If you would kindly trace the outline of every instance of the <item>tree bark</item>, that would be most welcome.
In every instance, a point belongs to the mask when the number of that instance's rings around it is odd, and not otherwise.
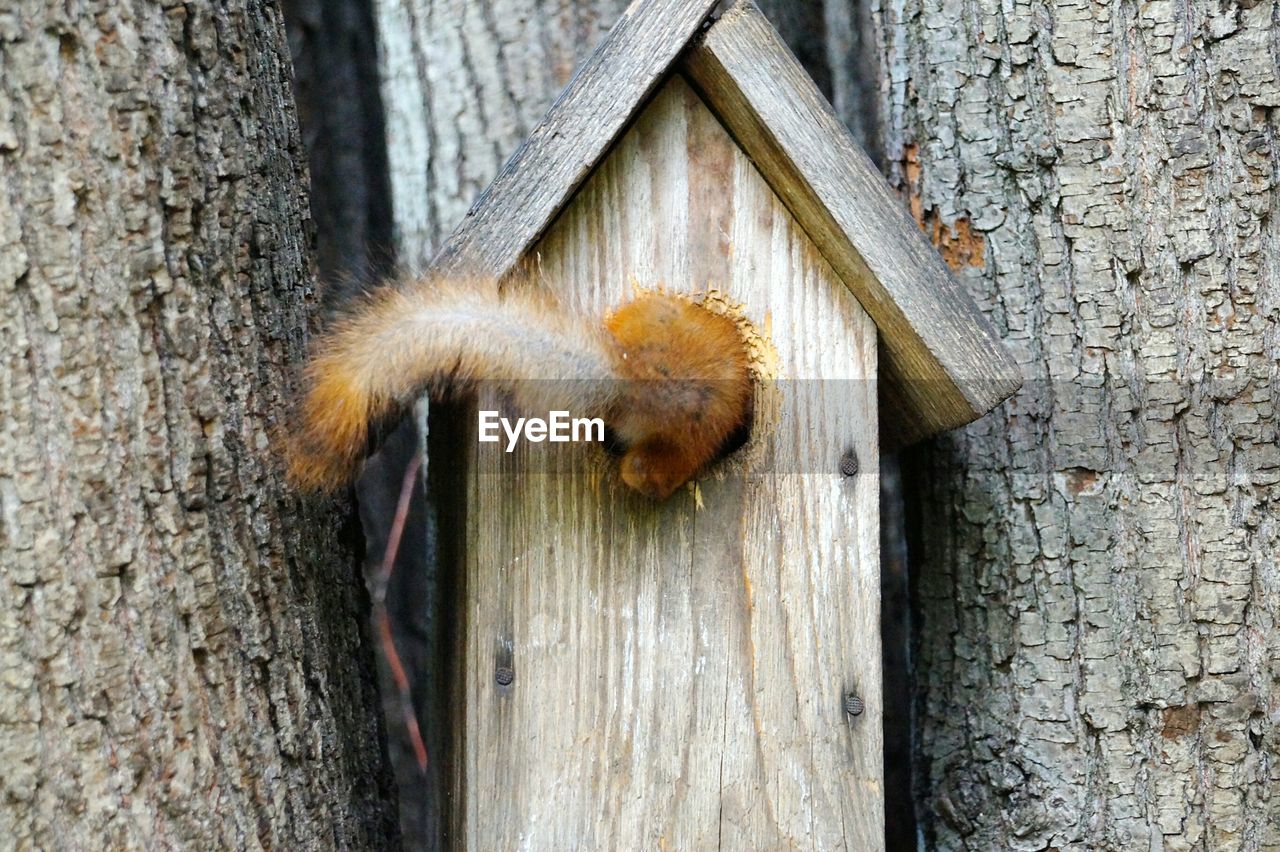
[[[378,14],[395,224],[403,264],[410,267],[424,267],[433,253],[533,127],[585,57],[589,55],[627,4],[625,0],[482,0],[460,3],[455,0],[374,0]]]
[[[307,257],[306,175],[290,96],[282,26],[273,4],[232,2],[54,4],[21,0],[0,12],[0,472],[0,672],[0,835],[19,848],[383,848],[394,841],[395,827],[371,662],[362,634],[365,602],[333,504],[302,504],[282,486],[277,444],[314,297]]]
[[[1278,30],[1276,2],[1107,4],[881,0],[874,13],[882,53],[888,159],[916,214],[1019,354],[1029,383],[1002,411],[917,455],[905,476],[915,492],[917,601],[922,622],[918,661],[920,803],[930,849],[1280,849],[1280,662],[1276,420],[1280,246],[1277,183]]]

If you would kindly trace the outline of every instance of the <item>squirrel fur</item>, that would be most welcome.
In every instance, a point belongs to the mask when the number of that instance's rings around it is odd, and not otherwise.
[[[619,471],[624,484],[649,497],[663,500],[687,482],[748,424],[753,397],[749,350],[734,320],[676,294],[646,291],[609,314],[602,323],[568,312],[523,280],[506,286],[484,279],[448,280],[425,278],[359,298],[319,339],[304,377],[305,388],[289,450],[289,475],[296,486],[329,491],[352,480],[367,449],[371,424],[399,412],[424,390],[436,396],[493,382],[511,393],[516,406],[527,411],[569,410],[576,416],[602,417],[624,449]]]

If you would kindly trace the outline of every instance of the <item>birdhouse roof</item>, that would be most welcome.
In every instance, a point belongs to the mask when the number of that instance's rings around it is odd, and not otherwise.
[[[993,329],[759,9],[749,0],[737,0],[713,17],[719,0],[635,0],[450,236],[432,263],[437,270],[505,275],[517,267],[669,74],[683,73],[747,155],[876,324],[881,343],[882,414],[886,443],[905,443],[971,422],[996,406],[1020,386],[1019,371]]]

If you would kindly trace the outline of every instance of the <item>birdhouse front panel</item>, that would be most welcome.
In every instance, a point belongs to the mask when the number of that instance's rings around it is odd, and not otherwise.
[[[470,444],[462,567],[466,610],[461,617],[462,691],[457,730],[455,836],[471,849],[882,847],[877,435],[877,333],[874,324],[746,156],[685,79],[671,75],[529,254],[542,282],[564,303],[601,315],[645,288],[666,288],[740,312],[755,330],[758,382],[751,433],[745,444],[665,502],[648,501],[619,483],[616,461],[592,444]]]

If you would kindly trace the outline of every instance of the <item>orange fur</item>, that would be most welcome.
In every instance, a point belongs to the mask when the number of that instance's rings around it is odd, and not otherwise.
[[[621,478],[630,487],[650,497],[664,499],[694,476],[748,420],[752,397],[747,348],[734,322],[677,295],[645,293],[608,316],[604,327],[564,312],[545,296],[524,285],[500,290],[496,282],[420,280],[374,295],[321,337],[305,377],[306,389],[289,452],[289,476],[299,487],[328,490],[350,482],[367,448],[370,422],[396,412],[424,390],[438,392],[494,380],[513,393],[518,407],[535,411],[566,409],[578,416],[602,416],[627,448],[621,463]]]
[[[605,326],[622,349],[618,372],[627,380],[623,396],[617,405],[611,426],[628,449],[621,462],[621,476],[627,485],[647,496],[663,500],[684,484],[719,453],[731,435],[746,424],[752,401],[751,377],[746,346],[734,321],[678,296],[648,292],[608,316]]]

